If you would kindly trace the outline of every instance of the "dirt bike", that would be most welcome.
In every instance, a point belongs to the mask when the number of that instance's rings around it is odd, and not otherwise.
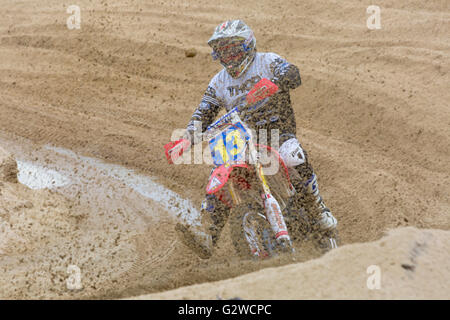
[[[203,134],[203,140],[208,141],[215,167],[211,175],[206,188],[207,194],[213,194],[221,201],[230,208],[229,220],[233,244],[238,255],[260,258],[271,257],[280,253],[291,253],[295,251],[289,229],[295,229],[296,239],[303,239],[313,232],[314,227],[307,214],[299,207],[295,197],[296,191],[290,179],[291,174],[297,174],[295,170],[289,170],[284,163],[277,151],[266,145],[256,144],[254,133],[240,117],[237,106],[209,126]],[[271,96],[278,90],[277,86],[267,79],[263,79],[248,93],[247,100],[248,104],[254,104]],[[327,250],[337,246],[334,235],[320,235]],[[172,149],[175,143],[166,145],[166,157],[170,158],[170,150],[180,156],[187,146],[183,146],[176,150]],[[268,164],[273,165],[275,162],[280,169],[273,174],[266,174]]]

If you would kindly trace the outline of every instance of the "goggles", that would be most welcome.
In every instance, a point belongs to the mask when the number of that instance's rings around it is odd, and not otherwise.
[[[214,60],[220,59],[222,63],[227,64],[231,62],[237,62],[241,60],[245,54],[250,48],[245,45],[244,41],[240,40],[239,41],[231,42],[218,43],[218,44],[214,46],[214,49],[212,53],[212,56]]]

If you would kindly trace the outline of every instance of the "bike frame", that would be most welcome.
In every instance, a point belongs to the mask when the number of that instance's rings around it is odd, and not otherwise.
[[[206,136],[211,136],[219,128],[227,124],[234,126],[238,123],[243,126],[248,134],[246,145],[248,148],[249,162],[253,164],[257,176],[261,185],[263,191],[261,195],[262,197],[265,210],[265,215],[275,235],[276,241],[287,241],[291,246],[291,242],[285,221],[282,214],[281,208],[276,198],[273,196],[266,178],[263,167],[258,157],[258,152],[255,145],[253,136],[247,125],[241,120],[238,114],[238,109],[234,108],[206,129]],[[235,167],[244,167],[249,165],[241,163],[224,163],[216,168],[213,172],[207,187],[207,193],[212,194],[216,193],[226,184],[231,173]]]

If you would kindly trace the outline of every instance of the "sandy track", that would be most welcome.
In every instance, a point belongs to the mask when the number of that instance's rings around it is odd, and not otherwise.
[[[450,270],[447,262],[449,258],[450,232],[439,230],[420,230],[409,227],[391,230],[388,235],[375,242],[351,244],[328,253],[321,258],[302,263],[275,268],[267,268],[254,273],[226,280],[180,288],[175,290],[136,297],[133,299],[228,299],[237,298],[249,300],[253,299],[274,300],[288,299],[449,299],[450,293],[447,284],[450,279]]]
[[[180,221],[196,224],[198,213],[189,201],[164,188],[151,178],[114,164],[109,164],[94,158],[80,156],[69,150],[48,145],[37,147],[24,138],[8,139],[0,134],[0,144],[13,153],[16,160],[0,149],[0,192],[2,196],[0,211],[0,267],[3,271],[0,277],[3,298],[106,298],[123,297],[170,289],[195,283],[227,278],[264,267],[291,263],[292,259],[282,258],[256,263],[235,258],[227,235],[223,239],[215,256],[207,261],[203,261],[188,251],[176,238],[174,228],[175,222]],[[72,266],[79,269],[82,288],[74,290],[67,284]],[[304,244],[296,255],[297,261],[305,261],[319,254]]]
[[[389,228],[408,226],[449,229],[450,193],[450,131],[449,84],[450,54],[448,1],[378,1],[382,11],[382,30],[369,31],[365,25],[368,1],[316,1],[312,4],[287,1],[275,5],[272,1],[250,1],[244,6],[237,0],[216,5],[206,1],[191,2],[175,1],[168,3],[119,0],[112,5],[105,2],[78,1],[82,11],[82,30],[68,30],[65,24],[67,4],[56,1],[17,3],[1,0],[0,36],[0,129],[10,139],[27,138],[38,147],[50,143],[82,154],[125,166],[147,175],[158,177],[165,186],[194,201],[200,201],[209,168],[199,165],[167,166],[162,151],[162,145],[169,141],[173,128],[184,128],[210,78],[220,67],[212,62],[205,42],[215,25],[230,17],[241,17],[255,30],[259,51],[275,51],[300,67],[304,85],[291,93],[298,124],[298,137],[309,152],[318,175],[323,195],[339,221],[342,241],[347,244],[377,240]],[[122,296],[174,288],[178,286],[234,276],[262,266],[236,267],[228,257],[231,251],[224,238],[215,258],[208,262],[198,262],[180,245],[173,246],[172,222],[168,221],[164,243],[173,253],[173,262],[164,262],[170,272],[145,262],[153,256],[145,253],[145,244],[155,238],[150,223],[131,223],[131,229],[141,230],[132,247],[142,248],[141,256],[124,256],[140,265],[149,265],[134,272],[132,282],[112,283],[84,292],[83,296]],[[117,235],[104,221],[95,227],[104,231],[105,242]],[[193,58],[185,58],[184,49],[194,47],[199,53]],[[52,296],[69,294],[62,289]],[[222,269],[217,266],[225,263],[231,266]],[[131,222],[136,217],[130,212]],[[95,236],[86,240],[97,241]]]

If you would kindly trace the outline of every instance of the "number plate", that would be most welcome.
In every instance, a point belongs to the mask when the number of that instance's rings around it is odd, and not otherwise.
[[[209,141],[209,144],[213,161],[216,166],[232,162],[244,161],[245,157],[246,143],[250,138],[248,133],[243,126],[242,123],[239,122],[235,124],[228,127],[222,131],[217,135]]]

